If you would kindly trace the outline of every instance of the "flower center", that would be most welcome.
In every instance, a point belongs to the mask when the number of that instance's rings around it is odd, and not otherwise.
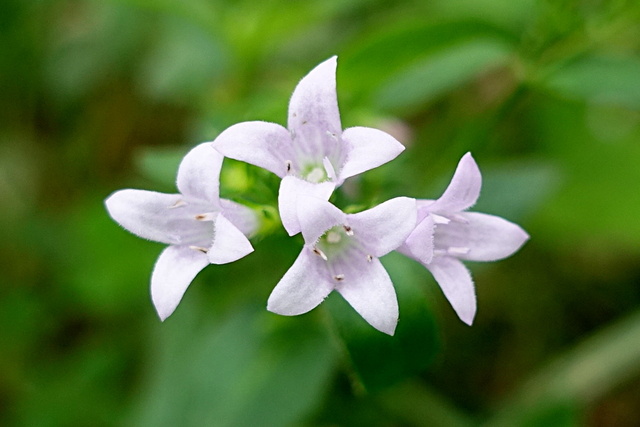
[[[355,243],[351,237],[353,234],[350,227],[341,225],[339,226],[335,226],[328,230],[318,241],[315,246],[316,248],[330,260],[342,254]]]
[[[303,173],[303,177],[308,181],[314,183],[318,183],[326,180],[327,179],[327,175],[323,167],[314,167],[309,171],[305,174],[306,173]]]

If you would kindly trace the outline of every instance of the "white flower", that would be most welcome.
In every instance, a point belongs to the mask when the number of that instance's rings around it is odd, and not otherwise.
[[[508,257],[517,251],[529,238],[528,234],[519,226],[499,217],[481,213],[463,212],[477,202],[481,186],[481,176],[478,167],[469,152],[460,161],[451,182],[441,197],[436,200],[418,200],[418,225],[398,251],[417,260],[430,270],[454,309],[462,321],[471,325],[476,314],[476,296],[471,275],[460,260],[479,261],[493,261]]]
[[[177,187],[181,194],[167,194],[141,190],[128,189],[115,192],[105,202],[108,211],[112,218],[127,230],[141,237],[170,245],[161,253],[154,267],[151,282],[152,301],[162,321],[173,313],[190,283],[200,270],[210,263],[221,264],[232,262],[249,254],[254,249],[245,235],[249,235],[256,229],[257,219],[251,210],[234,202],[219,198],[219,176],[223,157],[207,143],[195,147],[185,156],[180,165],[177,177]]]
[[[276,286],[268,300],[268,310],[283,315],[298,315],[309,311],[318,305],[334,290],[340,293],[365,320],[377,329],[390,335],[394,333],[398,318],[398,305],[392,282],[378,258],[397,248],[414,228],[416,221],[416,203],[414,199],[403,197],[392,199],[373,208],[356,214],[345,214],[326,200],[300,195],[296,209],[305,244],[298,258]]]
[[[291,236],[301,231],[295,208],[297,195],[301,194],[312,195],[327,200],[335,188],[343,183],[345,179],[381,165],[393,159],[404,150],[403,146],[389,134],[379,130],[363,127],[355,127],[342,130],[336,91],[336,75],[337,58],[334,56],[316,67],[299,82],[290,99],[288,118],[288,129],[278,124],[257,121],[240,123],[225,130],[213,142],[213,146],[225,156],[259,166],[272,172],[282,178],[279,196],[279,207],[283,225]]]

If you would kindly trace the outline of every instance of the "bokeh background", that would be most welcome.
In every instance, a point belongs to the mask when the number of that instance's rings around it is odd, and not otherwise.
[[[0,293],[0,425],[20,426],[640,426],[640,4],[634,0],[317,0],[230,1],[216,0],[3,0],[0,15],[0,255],[2,262]],[[395,253],[382,259],[397,287],[401,317],[396,336],[390,339],[364,323],[337,294],[307,315],[289,318],[265,312],[269,292],[295,259],[303,242],[275,226],[254,239],[255,253],[231,265],[207,267],[195,280],[174,315],[161,324],[151,305],[148,286],[151,269],[163,246],[131,236],[108,217],[102,201],[117,188],[137,188],[172,192],[179,159],[195,144],[213,139],[229,125],[246,120],[286,121],[288,99],[297,82],[319,62],[338,54],[338,94],[344,127],[366,125],[389,130],[408,147],[397,160],[350,180],[339,203],[370,205],[401,195],[435,198],[444,190],[461,155],[471,150],[483,173],[484,187],[475,210],[499,215],[522,225],[533,238],[508,260],[490,264],[470,264],[476,283],[480,309],[472,328],[459,321],[427,270]],[[268,210],[276,204],[276,177],[238,162],[225,161],[222,178],[223,195]]]

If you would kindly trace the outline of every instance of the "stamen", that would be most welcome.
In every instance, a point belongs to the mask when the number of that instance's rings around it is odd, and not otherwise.
[[[208,249],[202,247],[196,246],[189,246],[189,250],[190,249],[194,250],[199,251],[206,254],[208,251]]]
[[[172,205],[167,208],[171,209],[177,208],[179,207],[186,206],[187,204],[184,200],[180,199],[181,200],[178,200]]]
[[[446,217],[431,213],[432,214],[430,214],[433,219],[435,224],[448,224],[450,221],[450,219],[446,218]]]
[[[327,130],[326,132],[328,136],[332,138],[333,139],[338,140],[338,138],[336,134],[331,132]]]
[[[443,249],[434,249],[433,254],[439,256],[447,255],[448,253],[448,251]]]
[[[468,219],[467,219],[461,215],[455,214],[451,216],[451,220],[456,222],[464,224],[468,224],[469,223]]]
[[[343,225],[344,230],[346,235],[349,236],[353,236],[354,234],[353,230],[352,229],[349,225]]]
[[[329,261],[325,253],[316,247],[314,247],[313,250],[314,253],[319,256],[325,261]]]
[[[288,174],[291,171],[292,167],[292,162],[289,160],[287,160],[286,163],[286,168]]]
[[[214,216],[213,213],[205,213],[203,214],[199,214],[195,215],[195,219],[199,221],[212,221],[214,220]]]
[[[334,279],[335,280],[339,282],[343,281],[345,278],[344,274],[338,274],[333,277]]]
[[[470,249],[466,247],[449,247],[447,251],[449,255],[464,255],[469,253]]]
[[[367,254],[367,260],[368,262],[372,262],[373,258],[373,256],[369,254]]]

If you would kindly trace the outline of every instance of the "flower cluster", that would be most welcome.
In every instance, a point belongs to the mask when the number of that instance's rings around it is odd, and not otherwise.
[[[152,300],[162,321],[172,314],[192,280],[207,265],[228,263],[239,259],[254,251],[249,239],[258,228],[259,219],[250,208],[219,197],[219,176],[224,156],[264,168],[281,178],[278,199],[278,207],[283,226],[291,236],[301,233],[305,243],[299,256],[275,287],[268,300],[267,310],[284,315],[297,315],[313,310],[335,289],[371,326],[392,336],[398,320],[398,306],[393,283],[378,258],[395,250],[418,261],[431,272],[461,320],[471,325],[476,311],[476,298],[471,276],[460,260],[493,261],[512,255],[529,237],[519,226],[498,217],[465,211],[477,201],[481,185],[481,174],[470,153],[462,158],[450,184],[438,200],[419,200],[400,196],[360,213],[347,214],[328,201],[334,191],[348,178],[393,160],[405,149],[396,139],[383,131],[364,127],[342,129],[336,95],[336,56],[319,65],[299,82],[290,99],[287,128],[277,124],[258,121],[239,123],[225,130],[211,143],[200,144],[186,155],[179,168],[177,178],[178,195],[130,189],[117,191],[105,201],[111,217],[129,231],[141,237],[168,244],[158,259],[151,278]]]

